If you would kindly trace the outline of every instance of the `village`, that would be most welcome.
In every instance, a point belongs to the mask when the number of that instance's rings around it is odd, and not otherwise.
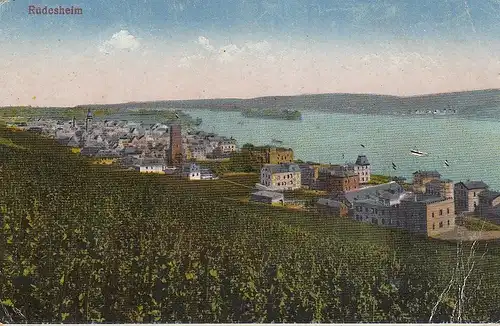
[[[411,184],[405,183],[403,178],[386,178],[376,183],[372,167],[367,156],[361,153],[353,163],[333,164],[324,164],[313,162],[304,162],[295,159],[293,149],[273,146],[255,146],[248,144],[238,147],[236,139],[182,127],[182,123],[150,124],[111,120],[95,121],[89,109],[84,122],[70,121],[40,120],[18,125],[14,127],[42,134],[56,139],[60,144],[70,147],[74,153],[93,158],[99,164],[116,164],[123,168],[144,173],[157,173],[181,177],[190,180],[215,180],[221,178],[220,174],[208,167],[218,163],[243,160],[259,174],[259,182],[254,185],[249,193],[248,201],[277,206],[298,205],[313,209],[333,217],[348,217],[360,222],[401,229],[431,237],[454,230],[463,217],[476,216],[493,223],[500,223],[500,192],[490,190],[487,184],[482,181],[462,181],[455,183],[451,180],[442,178],[438,171],[415,171]],[[310,200],[300,200],[293,195],[298,192],[308,192]]]

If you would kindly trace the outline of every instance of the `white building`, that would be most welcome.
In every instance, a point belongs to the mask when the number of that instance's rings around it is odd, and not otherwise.
[[[191,164],[187,164],[182,167],[182,176],[187,178],[190,180],[201,180],[201,173],[200,168],[197,164],[193,163],[189,163]]]
[[[236,141],[231,139],[229,140],[224,140],[220,142],[219,141],[218,147],[219,151],[223,154],[228,154],[233,152],[236,151]]]
[[[151,159],[142,159],[139,164],[136,168],[137,169],[142,173],[155,173],[164,174],[167,167],[166,166],[164,161],[163,160]]]
[[[359,155],[355,163],[354,164],[350,164],[351,169],[359,176],[359,180],[360,184],[366,184],[370,181],[371,175],[371,166],[366,156],[364,155]]]
[[[262,167],[260,180],[262,185],[266,186],[267,188],[279,191],[289,190],[293,190],[301,188],[301,172],[300,167],[296,164],[285,163],[283,164],[267,164]]]

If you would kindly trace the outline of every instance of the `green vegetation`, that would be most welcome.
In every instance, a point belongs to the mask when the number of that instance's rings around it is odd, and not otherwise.
[[[391,179],[389,176],[379,175],[372,174],[370,177],[370,180],[368,184],[373,185],[375,185],[387,183],[391,181]]]
[[[498,244],[492,243],[482,259],[471,258],[478,263],[468,279],[460,319],[454,312],[460,282],[450,282],[451,276],[460,281],[463,277],[462,269],[456,269],[456,246],[397,231],[358,223],[349,219],[342,219],[266,205],[247,204],[227,199],[248,196],[250,189],[228,179],[206,182],[191,182],[174,177],[115,170],[111,167],[96,165],[49,140],[24,132],[13,132],[0,128],[0,136],[28,149],[24,150],[0,144],[0,242],[5,259],[0,260],[0,318],[1,322],[58,323],[62,321],[74,323],[100,322],[119,323],[150,322],[344,322],[427,322],[441,294],[443,301],[436,306],[433,322],[463,321],[487,322],[499,320],[499,275],[488,270],[500,261]],[[476,246],[474,250],[480,258],[485,246]],[[462,252],[468,254],[470,245],[464,245]],[[442,295],[448,284],[452,285],[450,291]]]
[[[25,148],[14,143],[11,139],[0,137],[0,145],[9,146],[9,147],[13,147],[21,149],[23,149]]]
[[[483,219],[475,217],[466,217],[461,224],[469,230],[474,231],[500,231],[500,225],[494,224]]]
[[[302,118],[301,112],[297,110],[292,110],[284,109],[286,110],[274,109],[246,109],[242,111],[241,110],[241,114],[246,117],[257,118],[271,119],[294,120],[301,120]]]

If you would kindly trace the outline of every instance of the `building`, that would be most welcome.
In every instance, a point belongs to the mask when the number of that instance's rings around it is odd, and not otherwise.
[[[430,181],[425,184],[425,194],[440,197],[446,199],[454,199],[454,186],[453,181],[448,179],[444,180],[440,179],[435,179]]]
[[[182,138],[181,130],[181,126],[177,124],[170,125],[170,147],[168,153],[168,161],[169,165],[179,165],[183,163],[184,158]]]
[[[187,159],[204,160],[208,159],[207,158],[206,147],[202,145],[192,145],[194,146],[189,146],[189,147],[186,152],[190,154],[187,157]]]
[[[401,227],[409,231],[422,234],[432,236],[455,229],[455,222],[454,199],[444,199],[440,197],[422,194],[415,194],[402,200],[399,207],[399,214],[398,218]]]
[[[488,219],[496,223],[500,223],[500,192],[488,190],[482,190],[478,195],[478,201],[477,212],[480,217]]]
[[[417,193],[425,193],[426,190],[425,185],[429,182],[433,180],[438,180],[442,177],[441,176],[437,171],[417,171],[413,173],[413,191]]]
[[[455,209],[456,213],[467,212],[475,212],[477,207],[479,204],[479,194],[483,191],[488,189],[488,185],[481,181],[468,181],[464,182],[460,182],[454,185]]]
[[[321,198],[316,202],[316,206],[320,212],[327,213],[325,214],[332,215],[341,217],[345,217],[348,216],[349,210],[346,204],[336,200],[327,198]]]
[[[88,131],[90,129],[92,122],[93,118],[93,114],[92,114],[90,109],[88,109],[88,110],[85,121],[85,131]]]
[[[262,185],[263,185],[270,189],[279,190],[277,191],[293,190],[301,188],[301,170],[297,164],[283,163],[285,164],[267,164],[262,167],[260,180]]]
[[[223,155],[227,155],[231,153],[236,151],[236,140],[232,139],[226,139],[219,142],[217,147],[216,149]]]
[[[366,156],[367,155],[359,155],[357,158],[356,162],[353,164],[348,164],[349,169],[350,169],[356,174],[359,176],[359,183],[362,184],[368,184],[371,178],[371,166]]]
[[[166,166],[164,161],[160,159],[144,158],[146,159],[142,159],[138,165],[136,165],[136,170],[137,170],[142,173],[153,173],[164,174],[165,172]]]
[[[181,175],[186,178],[190,180],[201,180],[201,171],[200,167],[196,164],[195,163],[191,163],[189,164],[185,164],[182,166]]]
[[[254,193],[252,193],[250,201],[251,200],[252,201],[270,204],[277,205],[284,205],[284,196],[282,193],[267,191],[258,191]]]
[[[359,178],[357,174],[352,171],[337,170],[330,168],[324,168],[319,170],[319,174],[318,181],[321,186],[322,190],[325,190],[334,194],[338,194],[359,189]]]
[[[241,152],[249,153],[253,161],[258,163],[262,165],[265,164],[275,164],[292,163],[294,158],[293,150],[290,148],[286,148],[267,146],[262,146],[258,147],[252,146],[247,147],[243,147]]]
[[[353,216],[357,221],[392,227],[400,227],[401,225],[398,219],[401,201],[411,195],[411,193],[405,192],[399,184],[391,184],[386,187],[375,187],[369,191],[364,191],[362,192],[352,200],[353,204]]]
[[[201,169],[200,167],[200,179],[203,180],[215,180],[219,178],[213,173],[213,172],[208,169]]]
[[[311,189],[317,189],[321,188],[318,184],[319,173],[320,169],[327,167],[329,167],[327,165],[323,165],[314,163],[306,163],[302,164],[298,164],[301,171],[301,186],[303,187],[307,187]]]
[[[367,187],[345,192],[340,194],[334,194],[333,192],[331,198],[339,200],[346,204],[350,210],[353,210],[355,205],[353,204],[357,201],[370,198],[377,197],[382,193],[386,192],[397,193],[403,193],[404,191],[401,185],[400,185],[394,181],[388,183]]]

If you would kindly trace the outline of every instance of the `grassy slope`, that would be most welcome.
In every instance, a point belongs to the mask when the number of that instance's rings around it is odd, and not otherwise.
[[[462,224],[465,227],[469,230],[474,231],[500,231],[500,225],[495,224],[487,221],[483,219],[474,217],[469,217],[465,218]]]
[[[163,230],[165,226],[158,224],[147,214],[178,216],[167,223],[179,223],[180,230],[187,231],[191,239],[199,238],[195,234],[206,234],[197,240],[201,243],[223,243],[229,252],[236,247],[245,249],[240,253],[242,262],[235,258],[233,264],[250,264],[249,258],[252,252],[272,253],[276,262],[291,262],[290,269],[298,263],[308,270],[311,256],[318,256],[319,261],[326,259],[332,264],[339,258],[346,259],[354,281],[365,273],[363,287],[373,283],[370,277],[378,278],[374,272],[387,270],[379,262],[392,257],[403,267],[401,277],[407,277],[410,283],[418,282],[414,275],[422,275],[422,278],[437,277],[434,282],[448,277],[449,268],[454,262],[455,246],[402,232],[358,223],[348,219],[330,218],[311,213],[251,204],[247,205],[224,200],[224,197],[246,196],[251,189],[223,181],[193,182],[157,175],[139,175],[133,172],[115,172],[109,167],[90,167],[85,165],[85,160],[69,154],[68,150],[58,147],[50,147],[48,142],[37,142],[34,138],[23,133],[1,135],[31,150],[27,153],[15,153],[13,148],[0,145],[4,160],[9,155],[28,156],[32,180],[42,186],[41,194],[63,187],[68,191],[56,194],[59,200],[53,203],[58,206],[61,200],[83,204],[85,210],[104,215],[107,197],[114,198],[116,188],[123,192],[122,205],[115,208],[126,216],[131,214],[140,199],[150,202],[151,206],[140,206],[136,214],[145,214],[145,225],[153,223],[150,228],[159,228]],[[418,302],[429,295],[422,289],[405,299],[403,293],[391,294],[400,309],[407,310],[406,315],[392,316],[382,302],[377,301],[376,309],[381,311],[379,317],[370,320],[358,307],[358,312],[340,310],[340,314],[349,321],[387,321],[424,320],[428,303]],[[89,227],[97,228],[95,232],[117,232],[125,237],[122,241],[132,241],[134,237],[126,226],[113,227],[112,223],[136,223],[133,219],[128,222],[120,214],[106,219],[110,225],[103,230],[91,223]],[[498,247],[491,245],[483,267],[498,263]],[[43,171],[48,172],[40,162],[53,166],[49,169],[60,169],[58,175],[61,180],[45,179]],[[119,309],[106,320],[139,321],[135,316],[125,315]],[[231,181],[253,185],[255,176],[233,176]],[[291,312],[282,312],[270,320],[300,320]],[[16,175],[16,169],[11,168],[11,176],[21,184],[29,185],[30,179],[22,175]],[[159,320],[189,320],[190,312],[183,315],[172,315]],[[205,316],[205,320],[262,320],[248,317],[225,317],[221,319],[211,319]],[[447,285],[440,282],[435,283],[432,297]],[[360,294],[353,293],[352,302],[343,307],[359,304]],[[117,271],[119,280],[125,281],[134,276]],[[300,277],[296,270],[290,274],[294,279],[308,280],[309,274]],[[332,317],[332,307],[321,320],[344,320]],[[82,176],[89,179],[82,189],[69,183],[83,183]],[[134,258],[132,253],[121,247],[119,254]],[[496,278],[492,277],[487,281],[489,288],[498,284]],[[185,252],[187,256],[198,255],[194,248]],[[66,230],[71,231],[75,227],[70,220]],[[53,314],[47,313],[47,320],[56,320]],[[258,293],[268,293],[268,288],[263,286]],[[270,317],[270,313],[254,312],[258,315]],[[76,321],[88,320],[77,314]],[[420,285],[412,284],[410,288],[416,291]],[[13,191],[21,191],[17,188],[5,183]],[[223,241],[215,239],[230,239],[230,246]],[[156,243],[157,247],[163,247],[164,243]],[[331,273],[330,267],[322,273]],[[63,159],[59,164],[51,161]],[[63,212],[54,211],[58,217]],[[105,264],[105,270],[113,269]],[[81,196],[89,199],[82,202]],[[61,211],[68,212],[64,205]],[[336,297],[329,294],[330,300]],[[106,314],[99,309],[101,316]],[[323,285],[325,290],[331,286]],[[54,311],[60,313],[59,307]],[[374,297],[381,300],[378,294]],[[43,293],[38,295],[45,298]]]

